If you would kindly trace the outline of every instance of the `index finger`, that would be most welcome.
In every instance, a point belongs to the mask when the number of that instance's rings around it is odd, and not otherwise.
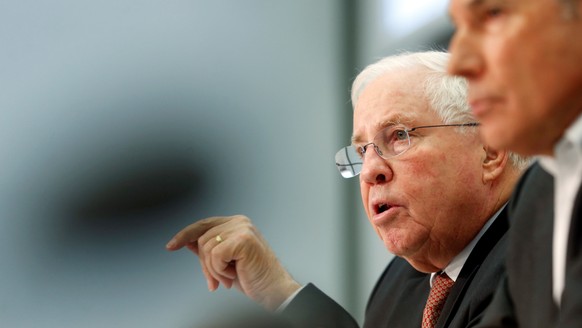
[[[197,240],[209,230],[226,222],[230,219],[227,217],[209,217],[211,218],[206,218],[189,225],[180,231],[167,243],[166,248],[169,250],[177,250],[183,247],[188,244],[197,242]]]

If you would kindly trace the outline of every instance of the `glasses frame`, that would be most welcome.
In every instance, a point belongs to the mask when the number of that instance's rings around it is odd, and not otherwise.
[[[397,154],[388,156],[384,155],[376,143],[372,142],[366,144],[358,147],[348,146],[341,148],[336,154],[336,166],[343,178],[348,178],[355,177],[361,173],[361,169],[357,173],[353,166],[363,165],[364,161],[363,158],[367,150],[368,146],[373,145],[373,148],[377,155],[384,159],[392,158],[400,155],[406,152],[410,147],[410,137],[409,132],[414,132],[415,130],[429,128],[452,127],[475,127],[481,124],[477,122],[468,122],[470,123],[447,124],[433,125],[429,125],[413,127],[409,129],[405,128],[403,130],[406,134],[408,142],[408,148]],[[357,152],[361,154],[360,158],[361,162],[351,162],[350,158],[347,154],[349,147],[355,148]],[[347,153],[343,156],[349,161],[346,163],[338,163],[337,158],[342,153]],[[350,175],[344,175],[344,173],[349,171],[353,173]],[[384,127],[377,135],[386,129]],[[347,166],[352,169],[348,171]],[[377,139],[375,135],[374,140]]]

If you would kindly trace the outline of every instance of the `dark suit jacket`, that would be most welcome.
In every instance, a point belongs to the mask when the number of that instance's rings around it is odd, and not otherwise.
[[[523,175],[509,204],[509,214],[511,218],[511,228],[508,241],[507,275],[479,327],[521,327],[532,328],[571,327],[582,327],[582,258],[581,254],[582,238],[582,195],[579,191],[575,202],[568,244],[565,290],[561,302],[561,310],[554,304],[552,292],[552,252],[554,201],[554,184],[553,177],[545,171],[536,163]]]
[[[462,269],[444,306],[437,327],[470,327],[478,321],[489,303],[504,272],[503,266],[506,247],[505,234],[508,228],[507,210],[503,210],[495,221],[480,239],[471,253]],[[402,258],[395,258],[388,266],[380,278],[372,293],[367,306],[364,327],[419,328],[421,324],[423,309],[429,294],[430,287],[429,280],[431,275],[418,272]],[[288,318],[296,323],[298,327],[359,327],[354,319],[338,305],[314,286],[309,284],[296,296],[283,313]]]

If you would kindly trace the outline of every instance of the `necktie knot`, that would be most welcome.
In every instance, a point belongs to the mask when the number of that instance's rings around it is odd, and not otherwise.
[[[434,328],[443,308],[445,302],[455,281],[453,281],[445,272],[436,275],[423,313],[422,328]]]

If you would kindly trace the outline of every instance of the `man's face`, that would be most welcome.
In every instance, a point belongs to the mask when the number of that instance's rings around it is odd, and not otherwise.
[[[482,181],[481,168],[484,152],[477,133],[460,134],[453,127],[420,129],[411,133],[411,147],[399,156],[387,159],[380,158],[370,145],[364,155],[364,164],[360,175],[361,195],[369,220],[389,251],[409,261],[416,269],[426,272],[432,272],[442,268],[471,240],[480,229],[483,222],[477,219],[486,215],[483,206],[484,185]],[[388,126],[393,125],[408,129],[418,126],[444,124],[437,114],[430,109],[422,91],[424,76],[417,70],[404,70],[380,77],[366,87],[357,102],[354,113],[354,145],[361,146],[372,141],[379,131]]]
[[[495,148],[507,148],[526,155],[552,153],[554,144],[582,111],[582,23],[582,16],[574,19],[572,15],[582,15],[579,8],[581,1],[574,0],[575,8],[570,12],[557,0],[451,0],[449,10],[453,21],[457,28],[450,45],[451,59],[449,66],[450,73],[466,77],[469,83],[469,102],[474,113],[482,124],[481,129],[485,142]]]

